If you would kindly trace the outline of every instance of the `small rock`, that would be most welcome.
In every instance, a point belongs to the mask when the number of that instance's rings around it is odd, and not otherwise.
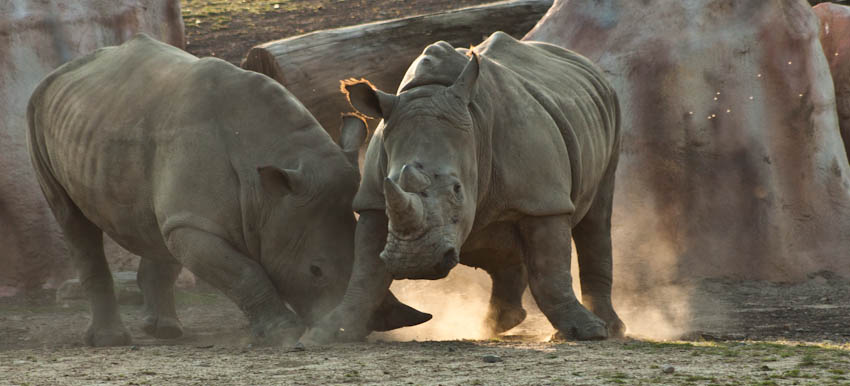
[[[303,343],[299,342],[297,342],[293,348],[293,351],[305,351],[306,349],[305,345]]]
[[[666,365],[662,366],[662,372],[666,374],[670,374],[674,373],[675,369],[672,365]]]
[[[482,360],[487,363],[491,363],[502,362],[502,358],[498,357],[500,356],[492,355],[486,355],[482,357]]]
[[[134,345],[129,348],[131,351],[135,351],[139,350],[139,347]]]
[[[457,350],[453,347],[449,347],[448,350],[450,352],[454,352]]]
[[[759,370],[764,371],[770,371],[771,369],[770,367],[766,365],[762,365],[759,369]]]

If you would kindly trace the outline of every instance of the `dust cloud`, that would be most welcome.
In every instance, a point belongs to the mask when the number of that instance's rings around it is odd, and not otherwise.
[[[446,279],[433,281],[427,280],[411,280],[395,281],[391,288],[402,301],[422,311],[433,314],[433,319],[421,325],[373,335],[371,339],[401,341],[410,341],[472,339],[491,339],[484,327],[484,323],[488,308],[491,283],[486,271],[458,265]],[[646,265],[647,271],[642,280],[637,280],[634,275],[615,271],[614,306],[627,327],[627,335],[634,338],[660,340],[676,339],[693,330],[693,286],[689,284],[678,284],[663,280],[657,274],[663,270],[658,266],[666,264],[673,255],[673,249],[654,243],[644,243],[640,248],[650,248],[658,259]],[[555,331],[536,304],[527,288],[523,298],[524,307],[529,314],[522,324],[502,335],[518,337],[524,340],[546,341]],[[572,271],[574,290],[580,301],[581,297],[576,255],[573,251]],[[617,256],[615,251],[615,266]]]

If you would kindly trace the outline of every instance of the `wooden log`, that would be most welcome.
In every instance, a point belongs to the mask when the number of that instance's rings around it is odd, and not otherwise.
[[[365,78],[381,89],[390,92],[395,92],[408,67],[427,45],[443,39],[456,47],[468,47],[480,42],[494,31],[501,30],[519,38],[529,31],[551,6],[553,0],[518,0],[508,1],[432,14],[319,31],[265,43],[252,48],[242,63],[243,68],[266,74],[281,83],[300,100],[335,139],[339,136],[340,113],[352,111],[340,90],[339,81],[348,78]],[[369,120],[370,131],[377,125],[377,120]]]

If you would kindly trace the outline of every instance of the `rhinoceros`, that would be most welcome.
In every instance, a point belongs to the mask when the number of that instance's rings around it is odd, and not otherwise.
[[[458,262],[487,271],[493,284],[487,320],[492,333],[501,333],[519,324],[527,315],[521,304],[521,295],[528,284],[537,303],[563,339],[598,339],[623,335],[625,327],[612,306],[611,208],[620,135],[619,107],[615,92],[595,64],[575,53],[546,43],[518,41],[498,31],[469,52],[440,41],[427,47],[409,68],[396,95],[374,89],[366,80],[348,80],[343,86],[353,107],[365,115],[383,119],[368,146],[362,182],[353,205],[360,215],[356,231],[354,272],[343,302],[304,337],[304,341],[323,342],[334,339],[357,339],[369,332],[362,315],[377,304],[381,294],[394,279],[437,279],[445,277]],[[584,306],[574,296],[570,272],[572,238],[577,249]]]
[[[360,178],[355,159],[367,132],[360,118],[345,118],[339,147],[312,116],[285,88],[263,75],[243,70],[216,58],[201,59],[140,34],[121,46],[104,48],[66,64],[49,74],[35,90],[28,105],[29,149],[39,183],[64,234],[83,287],[91,303],[92,320],[84,337],[93,346],[130,344],[131,338],[119,317],[111,277],[101,244],[104,232],[128,250],[142,257],[138,274],[145,301],[143,331],[161,339],[181,336],[183,330],[175,311],[173,284],[182,265],[227,295],[247,315],[253,331],[261,342],[292,342],[303,333],[305,326],[339,302],[351,272],[355,218],[350,206]],[[380,314],[369,319],[375,329],[386,329],[422,322],[430,317],[400,303],[390,294],[385,294]]]

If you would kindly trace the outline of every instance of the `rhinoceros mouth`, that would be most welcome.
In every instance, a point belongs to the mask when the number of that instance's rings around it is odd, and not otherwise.
[[[414,239],[404,239],[396,237],[392,232],[388,236],[387,243],[380,255],[391,275],[396,279],[437,279],[445,277],[453,267],[459,263],[459,253],[449,230],[444,227],[438,227],[426,232]]]

